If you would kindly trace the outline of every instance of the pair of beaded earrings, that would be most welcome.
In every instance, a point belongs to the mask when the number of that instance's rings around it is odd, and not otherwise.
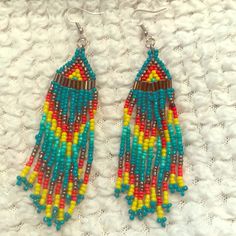
[[[72,59],[57,70],[54,78],[50,85],[43,108],[43,112],[39,130],[36,136],[36,143],[30,156],[19,176],[17,176],[17,185],[22,185],[25,191],[34,187],[34,191],[30,196],[39,213],[45,211],[44,222],[50,227],[54,222],[58,231],[64,223],[70,219],[76,206],[84,199],[93,160],[94,142],[94,131],[95,125],[94,116],[96,112],[98,103],[98,95],[96,87],[96,77],[85,55],[85,48],[87,41],[83,33],[83,28],[75,21],[80,34],[78,46]],[[154,48],[155,41],[153,37],[149,35],[145,27],[141,24],[146,40],[146,47],[149,48],[147,58],[137,75],[133,86],[125,102],[124,109],[124,116],[118,164],[118,170],[115,191],[115,196],[119,197],[120,193],[126,193],[126,198],[130,207],[129,213],[131,221],[136,217],[141,220],[148,214],[156,212],[157,216],[157,222],[165,226],[166,219],[164,212],[169,212],[171,205],[168,199],[168,189],[171,193],[178,192],[183,196],[187,188],[183,181],[183,150],[181,130],[179,124],[177,110],[174,101],[174,90],[171,84],[172,79],[168,70],[158,56],[158,50]],[[130,124],[133,113],[135,113],[134,126]]]

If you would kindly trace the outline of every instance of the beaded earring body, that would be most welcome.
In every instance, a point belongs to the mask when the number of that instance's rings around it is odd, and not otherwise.
[[[126,198],[130,208],[129,213],[131,221],[136,217],[141,220],[148,214],[156,212],[158,222],[164,227],[166,221],[165,212],[169,212],[172,205],[169,201],[169,193],[179,192],[183,196],[187,188],[183,180],[183,157],[184,153],[182,139],[181,129],[179,124],[178,115],[174,99],[174,90],[172,87],[172,79],[168,70],[159,58],[157,49],[154,49],[154,40],[145,30],[146,42],[149,49],[147,58],[137,75],[133,86],[125,102],[124,109],[124,116],[120,148],[118,164],[118,170],[115,191],[115,196],[119,197],[120,193],[126,193]],[[133,115],[135,116],[133,133],[131,129],[131,119]]]
[[[74,55],[70,61],[56,71],[55,77],[50,85],[43,108],[43,113],[38,134],[36,136],[36,142],[32,152],[22,171],[17,178],[17,185],[22,186],[25,191],[33,188],[33,192],[30,196],[39,213],[44,210],[45,214],[44,221],[49,227],[55,222],[57,230],[72,216],[75,206],[83,200],[86,191],[93,160],[94,142],[94,116],[97,108],[98,100],[98,94],[95,85],[96,77],[86,57],[84,48],[85,44],[84,37],[81,44],[76,50]]]

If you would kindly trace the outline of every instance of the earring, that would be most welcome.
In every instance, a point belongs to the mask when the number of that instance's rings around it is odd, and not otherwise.
[[[158,50],[154,48],[155,42],[154,38],[150,36],[143,24],[140,25],[146,39],[146,47],[149,49],[147,58],[137,75],[133,86],[124,104],[124,116],[118,163],[118,173],[115,190],[115,196],[119,197],[120,193],[126,193],[126,197],[127,201],[130,206],[129,213],[131,221],[136,217],[141,220],[148,214],[156,212],[157,216],[157,222],[164,227],[166,223],[165,211],[168,212],[173,204],[169,203],[168,189],[171,193],[178,192],[183,196],[187,188],[183,180],[183,157],[184,153],[183,149],[181,129],[179,124],[178,115],[174,99],[174,90],[172,87],[172,78],[168,70],[158,56]],[[135,118],[132,139],[131,138],[131,119],[134,112]],[[140,11],[153,12],[146,10],[136,10],[135,12]],[[159,12],[163,10],[155,11],[154,12]]]
[[[87,41],[83,29],[78,22],[74,22],[78,29],[80,36],[78,42],[78,46],[73,57],[64,65],[57,70],[54,78],[50,85],[43,108],[43,113],[38,134],[36,136],[36,143],[30,156],[19,176],[17,176],[17,185],[22,186],[27,190],[34,187],[34,191],[30,196],[38,212],[45,211],[44,222],[50,227],[54,221],[57,231],[70,218],[76,205],[84,199],[93,160],[94,142],[94,115],[97,109],[98,99],[98,93],[95,85],[96,77],[85,55],[85,48]],[[102,14],[100,13],[92,13],[80,8],[80,10],[93,14]]]

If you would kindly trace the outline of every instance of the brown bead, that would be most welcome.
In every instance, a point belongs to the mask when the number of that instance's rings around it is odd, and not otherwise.
[[[169,178],[170,173],[168,172],[166,172],[164,176],[164,181],[167,182]]]

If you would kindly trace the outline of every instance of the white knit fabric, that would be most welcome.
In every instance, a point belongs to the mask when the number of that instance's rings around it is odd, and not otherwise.
[[[124,235],[135,236],[144,235],[177,236],[236,236],[236,230],[236,108],[236,2],[232,0],[162,0],[158,1],[122,0],[84,0],[12,1],[2,0],[0,4],[0,151],[1,158],[0,173],[0,235],[8,236],[29,236],[56,235],[71,236],[84,235],[99,236],[103,235],[116,236]],[[29,198],[29,193],[15,186],[15,179],[31,151],[34,144],[34,138],[38,129],[41,109],[47,89],[56,69],[66,62],[74,53],[78,34],[75,26],[65,21],[64,12],[69,7],[81,7],[91,11],[104,11],[104,15],[96,16],[78,12],[77,17],[84,29],[89,43],[86,52],[89,60],[97,76],[97,85],[99,92],[99,108],[96,118],[96,136],[94,161],[86,199],[77,207],[72,219],[57,234],[55,227],[49,228],[42,222],[43,214],[37,214]],[[129,221],[127,212],[128,208],[124,198],[115,199],[113,193],[122,123],[122,111],[124,101],[137,73],[146,57],[145,43],[141,36],[141,31],[137,24],[142,21],[154,37],[160,56],[173,76],[173,86],[176,91],[176,102],[179,112],[185,147],[184,177],[189,189],[184,197],[170,195],[173,206],[168,216],[168,223],[165,229],[155,222],[156,215],[146,217],[144,221]],[[135,8],[156,9],[165,6],[169,9],[163,14],[138,13],[132,17]]]

